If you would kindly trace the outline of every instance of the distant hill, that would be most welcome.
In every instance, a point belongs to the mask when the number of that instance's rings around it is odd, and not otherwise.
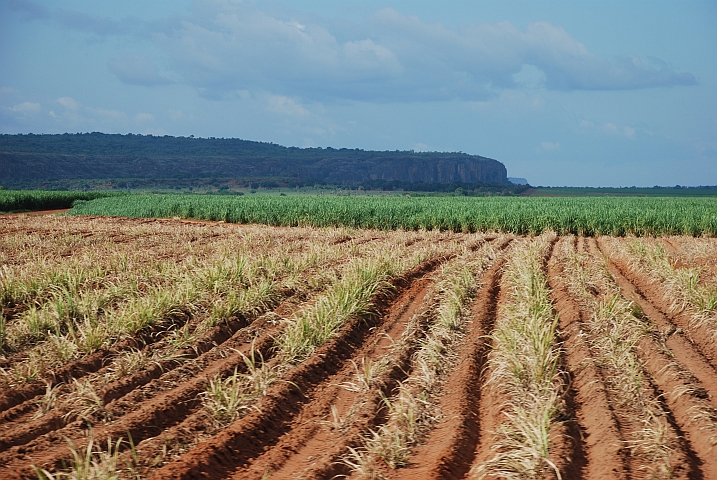
[[[508,177],[507,180],[514,185],[527,185],[529,184],[527,180],[527,179],[519,177]]]
[[[245,178],[268,177],[292,177],[338,184],[383,181],[438,183],[508,184],[507,171],[503,164],[493,159],[460,153],[397,151],[366,151],[357,149],[309,148],[284,147],[276,144],[234,139],[88,133],[84,134],[36,135],[0,135],[0,182],[10,185],[27,181],[70,179],[227,177]]]

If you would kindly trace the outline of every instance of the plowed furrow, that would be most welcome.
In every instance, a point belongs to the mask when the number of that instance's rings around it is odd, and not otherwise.
[[[363,404],[357,404],[358,399],[365,400],[359,392],[348,390],[343,386],[355,381],[357,367],[381,361],[382,357],[392,354],[391,347],[408,334],[412,336],[410,346],[396,354],[380,382],[382,394],[389,396],[396,384],[405,378],[410,358],[415,348],[415,341],[420,334],[420,328],[407,332],[412,319],[426,309],[425,298],[433,282],[429,277],[423,277],[402,294],[360,351],[356,353],[354,362],[350,362],[337,374],[327,378],[316,389],[310,402],[306,404],[291,424],[290,429],[273,447],[245,467],[239,468],[232,473],[232,478],[261,478],[265,472],[272,472],[271,477],[275,479],[314,478],[326,478],[349,473],[337,461],[347,450],[346,446],[356,446],[360,433],[371,426],[379,413],[380,395],[375,395]],[[337,421],[349,422],[350,431],[343,433],[344,428],[334,424],[334,414]]]
[[[90,374],[98,372],[110,358],[125,350],[133,348],[140,348],[149,342],[156,341],[152,334],[146,334],[134,339],[130,339],[123,341],[109,349],[99,350],[79,359],[66,364],[47,374],[42,380],[38,380],[9,389],[0,394],[0,411],[6,411],[25,402],[31,400],[44,393],[48,384],[52,387],[61,383],[66,383],[74,379],[78,379]]]
[[[146,400],[148,396],[139,392],[138,388],[154,380],[167,375],[185,362],[202,356],[216,347],[222,346],[229,348],[245,343],[241,338],[247,335],[242,330],[251,324],[254,315],[240,318],[233,318],[226,323],[213,328],[191,348],[186,348],[178,352],[182,360],[170,360],[153,363],[146,368],[108,384],[100,390],[98,394],[106,408],[116,418],[127,411],[136,409],[137,399],[127,399],[123,402],[113,402],[132,392],[136,392]],[[2,433],[0,437],[0,453],[13,446],[25,444],[45,434],[62,428],[70,422],[74,422],[75,416],[71,415],[66,417],[66,409],[54,409],[40,418],[32,419],[32,411],[14,421],[3,424]],[[33,402],[26,402],[28,410],[38,410]],[[122,408],[121,403],[130,404],[129,408]],[[161,392],[155,389],[152,393],[156,395]],[[220,355],[210,355],[216,357],[220,359]],[[66,436],[71,432],[63,432]],[[170,388],[168,383],[165,389]]]
[[[149,466],[157,458],[164,456],[168,445],[182,445],[181,450],[186,451],[192,448],[202,439],[212,435],[212,431],[207,428],[208,424],[211,420],[203,409],[198,409],[180,423],[164,431],[160,437],[152,438],[142,442],[137,446],[136,451],[143,465],[139,470],[149,475]],[[391,343],[391,339],[396,332],[381,330],[376,330],[373,336],[378,336],[380,344],[387,349]],[[266,356],[264,360],[268,360],[272,357]],[[328,387],[337,386],[332,383]]]
[[[364,395],[350,395],[345,390],[340,392],[340,397],[335,403],[340,416],[348,409],[351,413],[350,418],[360,419],[349,424],[350,428],[342,435],[315,435],[302,449],[299,455],[293,455],[291,460],[284,465],[281,470],[272,473],[272,478],[330,478],[352,474],[348,462],[356,460],[346,456],[351,449],[363,450],[366,434],[387,423],[389,411],[384,402],[384,398],[393,399],[397,393],[399,385],[417,374],[414,356],[420,346],[419,341],[424,338],[432,322],[435,321],[434,314],[424,310],[434,307],[435,299],[428,299],[427,304],[419,308],[419,313],[415,321],[411,319],[420,297],[424,294],[419,293],[409,310],[401,314],[399,325],[411,322],[411,327],[402,334],[401,345],[396,345],[398,352],[391,362],[391,367],[378,382],[379,388]],[[476,251],[486,243],[494,241],[498,237],[492,236],[482,239],[468,246],[469,251]],[[502,239],[495,247],[503,251],[512,239]],[[301,459],[306,458],[302,471],[294,460]],[[260,469],[255,468],[253,473],[260,473]],[[241,478],[241,472],[237,472],[236,478]],[[323,450],[328,453],[316,454]],[[396,338],[398,331],[391,337]],[[374,350],[371,357],[378,353]],[[404,325],[400,330],[406,330]],[[354,401],[352,406],[349,400]]]
[[[577,421],[580,404],[576,398],[577,393],[572,384],[573,371],[568,368],[566,354],[563,345],[560,349],[559,368],[567,384],[564,388],[563,397],[564,404],[561,422],[556,422],[550,432],[551,444],[549,459],[562,475],[568,478],[576,478],[580,476],[587,463],[586,448],[583,436]],[[550,244],[548,251],[542,261],[542,270],[545,274],[546,285],[550,291],[550,260],[554,258],[554,251],[560,238],[556,236]],[[557,328],[553,343],[562,344],[560,328]],[[550,295],[551,308],[554,314],[557,313],[554,296]]]
[[[694,376],[701,387],[707,392],[705,396],[711,403],[713,407],[717,408],[717,370],[714,363],[706,356],[700,348],[700,344],[689,340],[685,335],[665,313],[652,302],[652,298],[647,297],[641,287],[644,281],[636,281],[634,276],[608,257],[610,271],[623,292],[625,297],[636,302],[648,318],[654,322],[661,335],[660,340],[675,360]],[[603,254],[596,241],[591,239],[590,244],[592,253],[598,255]]]
[[[673,427],[681,440],[682,455],[684,463],[679,465],[687,469],[687,478],[717,478],[717,456],[713,447],[717,444],[717,418],[709,418],[710,406],[705,407],[703,390],[693,388],[700,385],[693,383],[690,373],[681,360],[690,360],[682,351],[669,348],[661,335],[643,335],[638,344],[637,353],[652,381],[658,397],[663,404]],[[610,261],[610,270],[624,295],[638,304],[646,316],[659,328],[663,328],[670,322],[638,290],[615,264]]]
[[[336,337],[315,351],[311,357],[290,371],[286,377],[269,389],[258,405],[258,409],[232,424],[210,440],[200,443],[196,448],[155,472],[153,478],[222,478],[260,455],[263,450],[276,444],[282,436],[291,430],[291,424],[307,403],[311,402],[317,390],[340,371],[371,336],[372,331],[391,306],[385,305],[368,318],[355,318],[344,325]],[[446,259],[442,258],[425,262],[395,281],[396,288],[392,296],[393,300],[417,280],[433,270]]]
[[[506,420],[504,413],[505,406],[511,403],[511,399],[504,394],[499,386],[488,382],[493,373],[493,367],[486,356],[481,372],[478,408],[474,415],[477,413],[478,434],[475,449],[472,455],[473,462],[469,470],[485,463],[496,453],[493,448],[499,438],[499,428]],[[502,274],[495,294],[495,307],[484,328],[488,336],[486,340],[487,354],[495,347],[494,341],[490,336],[494,334],[500,310],[504,308],[509,297],[509,293],[504,286],[504,278]]]
[[[662,295],[649,280],[634,273],[621,261],[610,256],[602,241],[593,239],[590,243],[592,251],[600,253],[609,259],[612,273],[621,277],[625,288],[631,288],[644,302],[646,307],[654,313],[649,317],[657,322],[660,328],[671,337],[680,337],[691,344],[689,349],[705,359],[710,365],[713,371],[717,369],[717,341],[715,341],[714,333],[703,327],[694,327],[690,325],[690,317],[684,313],[670,315],[670,309]]]
[[[243,365],[243,360],[239,352],[233,355],[214,361],[189,380],[156,396],[149,401],[133,403],[133,410],[113,424],[97,426],[94,430],[95,438],[100,441],[110,438],[127,438],[130,434],[134,442],[138,443],[147,438],[158,435],[166,429],[179,422],[197,408],[199,403],[198,394],[205,390],[210,379],[217,375],[226,375]],[[53,468],[69,455],[69,451],[62,437],[75,438],[79,448],[83,443],[82,439],[85,435],[82,422],[76,422],[63,429],[38,438],[34,441],[20,447],[14,447],[0,455],[0,478],[17,478],[32,472],[31,465]],[[279,329],[270,329],[254,342],[254,348],[269,358],[274,336]],[[244,338],[243,347],[238,350],[246,355],[252,347],[252,338]],[[113,411],[111,403],[107,409]]]
[[[413,450],[411,457],[412,465],[407,468],[398,470],[395,475],[398,478],[441,478],[445,479],[462,478],[467,474],[474,460],[476,447],[480,439],[483,426],[475,414],[479,411],[482,386],[485,380],[484,372],[489,346],[489,341],[486,335],[491,332],[494,324],[503,265],[505,261],[500,259],[484,275],[481,287],[471,308],[470,320],[467,336],[461,345],[458,354],[460,361],[453,369],[446,380],[445,391],[440,400],[440,408],[445,417],[428,435],[424,442]]]
[[[584,317],[585,313],[569,294],[566,286],[560,277],[562,267],[553,256],[548,265],[548,280],[555,308],[559,316],[560,335],[565,351],[564,362],[570,377],[569,402],[575,417],[567,422],[576,431],[570,437],[581,444],[585,461],[584,465],[575,465],[577,471],[573,478],[600,479],[622,479],[629,478],[628,462],[626,457],[628,453],[624,447],[624,438],[611,407],[602,372],[595,364],[581,325],[585,321]]]

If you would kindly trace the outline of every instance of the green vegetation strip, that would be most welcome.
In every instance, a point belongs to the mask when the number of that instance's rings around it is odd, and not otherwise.
[[[114,192],[108,192],[54,191],[32,190],[0,190],[0,212],[34,211],[60,209],[72,207],[75,201],[86,201],[106,197],[122,195],[122,193]]]
[[[282,226],[341,226],[357,228],[398,229],[433,229],[469,232],[494,230],[518,234],[538,234],[551,229],[559,234],[594,235],[658,235],[662,234],[717,236],[717,199],[711,198],[511,198],[498,197],[478,198],[345,197],[303,197],[168,195],[136,194],[113,198],[102,198],[77,204],[69,213],[75,215],[98,215],[140,218],[160,218],[179,217],[238,223],[252,223]]]

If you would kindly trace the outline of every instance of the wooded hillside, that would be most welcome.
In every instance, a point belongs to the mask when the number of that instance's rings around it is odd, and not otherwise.
[[[0,182],[30,180],[122,178],[237,177],[293,177],[337,183],[354,183],[375,180],[436,183],[449,183],[453,182],[507,184],[507,170],[503,164],[493,159],[460,153],[417,152],[409,151],[366,151],[358,149],[308,148],[285,147],[274,144],[235,139],[87,133],[83,134],[37,135],[0,135]]]

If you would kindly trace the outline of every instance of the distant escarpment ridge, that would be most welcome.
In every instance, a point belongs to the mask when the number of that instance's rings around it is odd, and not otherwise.
[[[279,145],[236,139],[180,137],[145,135],[88,133],[84,134],[34,135],[0,135],[0,182],[13,183],[31,180],[90,179],[108,178],[265,177],[294,177],[340,184],[373,181],[388,181],[442,183],[462,182],[467,183],[508,184],[506,167],[500,162],[488,158],[460,153],[416,152],[410,151],[366,151],[357,149],[311,148],[284,147]]]

